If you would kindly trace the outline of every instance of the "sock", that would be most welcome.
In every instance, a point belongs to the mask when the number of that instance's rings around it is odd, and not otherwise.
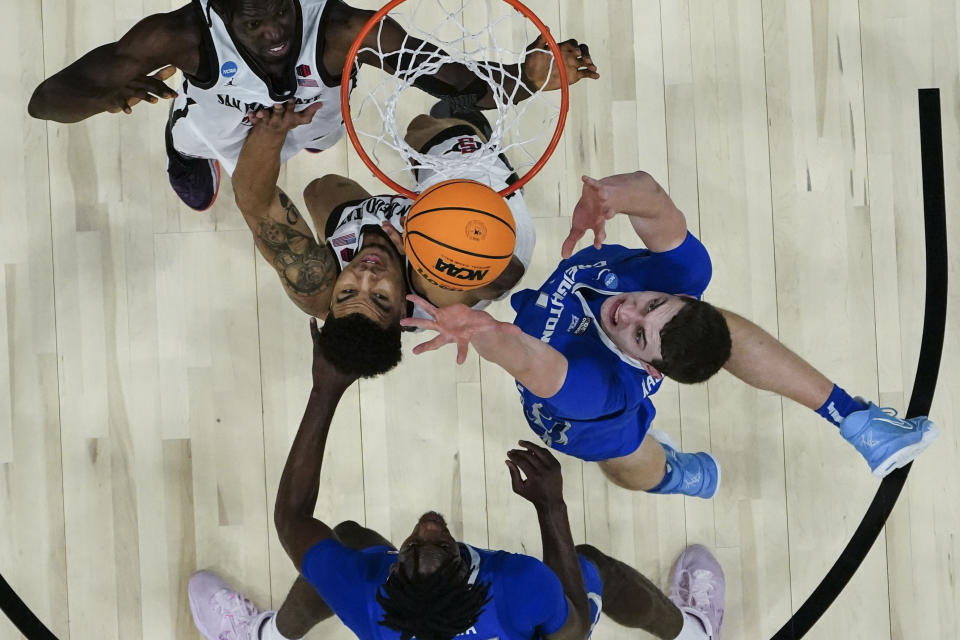
[[[269,618],[264,618],[259,627],[258,636],[259,640],[297,640],[287,638],[279,632],[276,621],[277,617],[276,612],[270,612]]]
[[[867,408],[867,406],[851,397],[845,390],[834,384],[833,388],[828,398],[820,408],[816,410],[817,414],[824,418],[832,424],[838,425],[850,414]]]
[[[673,640],[711,640],[711,636],[706,631],[706,627],[699,617],[686,610],[682,609],[683,619],[683,626],[679,635]]]
[[[676,451],[660,442],[664,450],[666,455],[665,474],[663,480],[655,487],[646,491],[649,493],[666,494],[674,492],[681,483],[683,474],[681,467],[676,459]]]

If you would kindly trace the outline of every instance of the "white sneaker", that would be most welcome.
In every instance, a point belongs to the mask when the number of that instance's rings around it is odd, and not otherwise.
[[[701,621],[710,640],[719,640],[725,601],[725,579],[720,564],[708,549],[700,545],[691,545],[682,552],[677,561],[672,578],[670,599],[683,611],[691,614]]]
[[[188,593],[191,612],[197,628],[207,640],[258,640],[258,631],[263,619],[272,612],[261,613],[244,595],[232,589],[215,573],[208,571],[199,571],[191,577],[188,584]]]

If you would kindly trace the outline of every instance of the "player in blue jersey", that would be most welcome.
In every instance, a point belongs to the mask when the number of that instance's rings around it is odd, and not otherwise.
[[[415,354],[452,342],[458,343],[458,362],[462,362],[471,343],[483,358],[497,363],[515,377],[528,424],[550,447],[585,460],[598,461],[608,479],[628,489],[712,497],[720,481],[719,465],[708,453],[681,453],[664,435],[649,429],[656,412],[650,398],[667,375],[683,383],[703,382],[722,367],[754,387],[779,393],[810,408],[840,428],[840,432],[866,459],[875,475],[882,476],[914,459],[937,435],[937,427],[925,417],[902,420],[894,412],[852,397],[756,325],[738,315],[700,301],[713,270],[705,247],[689,232],[683,215],[649,173],[637,172],[595,180],[584,176],[583,194],[574,211],[571,231],[562,248],[563,261],[539,289],[516,292],[510,300],[517,314],[513,324],[499,322],[482,312],[457,306],[431,310],[435,320],[405,319],[401,324],[438,331],[440,335],[414,349]],[[605,222],[619,212],[627,216],[646,249],[603,244]],[[571,256],[575,243],[592,228],[595,244]]]
[[[300,638],[319,621],[336,615],[362,640],[447,640],[468,634],[482,640],[586,640],[603,610],[615,621],[627,627],[641,628],[663,639],[702,640],[718,637],[723,614],[724,578],[717,560],[703,547],[691,546],[678,559],[669,598],[635,570],[588,545],[574,545],[563,497],[560,464],[547,449],[525,442],[507,454],[513,490],[536,506],[543,545],[543,562],[525,555],[479,549],[454,539],[441,515],[431,511],[422,515],[398,550],[380,535],[351,521],[332,528],[313,517],[327,436],[339,398],[357,377],[343,373],[328,361],[320,347],[315,318],[310,321],[314,342],[313,389],[281,478],[275,508],[275,522],[281,543],[301,574],[279,611],[260,613],[252,603],[209,571],[193,575],[188,590],[194,622],[209,640],[271,640]]]

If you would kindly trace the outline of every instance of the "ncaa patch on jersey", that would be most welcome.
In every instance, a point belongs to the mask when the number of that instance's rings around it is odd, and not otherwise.
[[[604,275],[603,279],[603,283],[606,288],[612,289],[617,287],[619,281],[617,275],[611,272],[609,272]]]
[[[236,63],[232,61],[226,61],[221,67],[220,71],[222,76],[226,78],[230,78],[234,76],[238,71],[238,67]]]
[[[571,330],[574,335],[583,335],[587,330],[591,324],[593,320],[589,317],[583,317],[580,321],[576,327]]]

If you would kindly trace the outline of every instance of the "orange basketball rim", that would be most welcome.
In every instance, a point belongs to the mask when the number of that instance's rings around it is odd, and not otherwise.
[[[361,143],[353,122],[350,105],[351,84],[349,80],[357,54],[370,31],[392,10],[408,0],[391,0],[373,15],[358,34],[348,52],[342,70],[340,91],[342,116],[349,139],[363,162],[367,165],[377,178],[396,192],[412,199],[416,199],[417,194],[399,184],[387,175],[368,154]],[[534,12],[518,0],[500,0],[512,7],[530,21],[543,36],[544,40],[556,63],[554,67],[558,72],[560,79],[561,102],[554,132],[542,155],[524,175],[519,177],[517,181],[498,192],[501,196],[505,197],[521,188],[535,176],[544,166],[554,151],[561,138],[569,105],[569,92],[568,77],[561,52],[549,29]]]

